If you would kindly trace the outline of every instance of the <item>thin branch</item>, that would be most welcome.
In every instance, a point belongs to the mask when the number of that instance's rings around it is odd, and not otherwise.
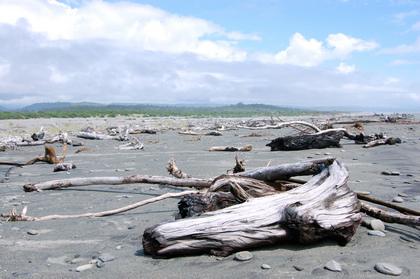
[[[164,199],[178,197],[191,194],[200,193],[197,191],[184,191],[177,193],[167,193],[157,197],[148,199],[143,201],[120,208],[112,210],[93,213],[89,213],[70,215],[49,215],[41,217],[36,217],[26,216],[27,206],[24,207],[21,214],[18,214],[14,207],[11,213],[5,214],[1,214],[1,217],[8,218],[9,221],[42,221],[49,220],[66,219],[88,217],[102,217],[122,213],[136,208],[141,206],[163,200]]]

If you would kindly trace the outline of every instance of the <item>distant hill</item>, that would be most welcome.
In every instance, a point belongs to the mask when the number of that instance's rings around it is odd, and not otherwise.
[[[24,112],[31,112],[46,111],[57,110],[55,109],[74,107],[83,107],[85,106],[90,107],[94,107],[103,106],[102,104],[90,102],[81,102],[77,103],[65,102],[46,102],[42,103],[37,103],[27,106],[23,107],[17,111]]]
[[[55,102],[53,103],[38,103],[27,106],[19,110],[21,112],[37,112],[41,111],[46,112],[60,112],[83,111],[131,111],[135,112],[154,111],[182,111],[186,112],[193,111],[201,111],[205,112],[212,111],[259,111],[264,112],[287,111],[304,111],[300,109],[261,104],[247,104],[239,103],[232,105],[209,106],[207,105],[167,105],[145,104],[103,104],[87,102],[74,103],[68,102]]]

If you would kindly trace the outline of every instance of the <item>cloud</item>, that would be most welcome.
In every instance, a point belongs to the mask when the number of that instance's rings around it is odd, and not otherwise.
[[[105,2],[98,0],[86,1],[70,6],[54,1],[26,0],[2,0],[0,6],[0,105],[18,104],[22,106],[39,102],[66,101],[86,101],[106,103],[202,103],[213,104],[242,102],[247,103],[264,103],[287,106],[327,106],[350,105],[357,106],[370,105],[374,99],[377,106],[418,104],[420,85],[415,83],[406,85],[356,71],[354,65],[342,62],[336,70],[321,65],[326,61],[347,59],[355,52],[369,51],[378,47],[377,43],[355,38],[339,33],[330,35],[322,41],[313,38],[307,39],[299,32],[292,36],[288,47],[275,53],[249,53],[237,47],[239,40],[263,40],[256,35],[226,30],[220,26],[202,19],[171,14],[154,7],[127,2]],[[350,74],[337,75],[337,70]]]
[[[351,53],[357,51],[361,52],[373,50],[379,46],[375,41],[366,41],[354,38],[341,33],[335,34],[330,34],[325,41],[327,46],[324,46],[323,42],[315,39],[306,39],[301,33],[295,33],[290,40],[290,44],[285,50],[281,51],[274,55],[263,53],[256,54],[256,59],[265,62],[272,62],[280,64],[289,64],[303,66],[314,66],[319,65],[325,61],[336,59],[343,59],[348,58]]]
[[[405,12],[398,13],[394,15],[393,14],[393,18],[392,22],[399,25],[404,25],[406,20],[406,19],[417,16],[419,13],[419,11],[415,10],[411,10],[413,11]]]
[[[346,74],[347,74],[351,73],[355,71],[355,65],[349,65],[345,63],[341,62],[337,68],[336,69],[339,73]]]
[[[416,41],[411,45],[404,44],[396,46],[397,47],[391,48],[385,48],[378,51],[379,54],[404,54],[419,53],[420,51],[420,37],[418,37]]]
[[[54,0],[45,1],[37,0],[5,0],[7,7],[0,9],[0,15],[1,21],[14,25],[20,18],[24,18],[30,25],[33,31],[43,33],[51,40],[82,40],[93,39],[110,40],[122,47],[128,47],[140,50],[160,51],[174,53],[189,52],[194,53],[206,58],[230,61],[237,60],[243,60],[245,57],[242,51],[235,49],[236,40],[261,40],[254,34],[244,34],[240,32],[227,32],[220,26],[205,20],[193,17],[186,17],[169,13],[151,6],[124,2],[111,3],[100,0],[84,1],[80,7],[74,8]],[[218,38],[214,40],[203,39],[207,37]]]
[[[410,60],[398,59],[393,61],[389,64],[392,65],[411,65],[420,64],[420,61],[412,60]]]

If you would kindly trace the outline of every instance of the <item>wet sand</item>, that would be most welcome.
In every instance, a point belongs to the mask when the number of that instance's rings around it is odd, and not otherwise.
[[[215,146],[241,146],[253,144],[252,152],[237,152],[239,159],[246,157],[245,166],[247,170],[262,166],[296,162],[329,156],[335,157],[347,166],[350,174],[348,185],[353,191],[371,191],[371,196],[389,201],[399,194],[404,198],[403,205],[420,211],[420,124],[394,124],[373,122],[364,124],[366,134],[379,133],[401,138],[403,143],[395,145],[385,145],[367,149],[343,138],[341,148],[332,148],[282,152],[271,152],[265,145],[275,138],[293,133],[291,128],[263,130],[264,135],[260,137],[244,137],[255,131],[244,129],[222,131],[223,136],[202,136],[200,141],[185,141],[193,136],[178,134],[182,128],[200,132],[210,132],[216,125],[231,127],[241,123],[242,119],[192,119],[170,118],[134,118],[85,119],[0,120],[0,129],[2,136],[30,134],[37,131],[42,125],[49,135],[62,131],[69,131],[69,137],[82,143],[91,150],[75,153],[79,147],[68,146],[65,162],[75,164],[77,168],[68,172],[53,172],[54,166],[42,163],[21,167],[0,166],[0,213],[10,212],[14,206],[18,211],[28,205],[27,216],[44,216],[54,214],[78,214],[103,211],[118,208],[169,192],[178,192],[186,189],[158,185],[142,184],[86,186],[50,191],[24,193],[22,186],[27,183],[34,183],[60,179],[86,177],[124,176],[138,174],[168,176],[166,169],[169,160],[174,157],[179,168],[185,172],[197,178],[211,178],[225,173],[235,165],[235,152],[207,152],[208,148]],[[163,260],[144,255],[141,242],[144,229],[159,223],[174,221],[179,199],[168,199],[119,214],[106,217],[70,219],[32,222],[0,222],[0,278],[292,278],[384,278],[389,277],[374,270],[374,265],[379,262],[391,263],[403,269],[402,278],[416,278],[420,271],[418,257],[420,253],[420,228],[395,224],[387,224],[385,237],[368,235],[369,228],[360,226],[352,240],[345,246],[339,246],[334,240],[324,240],[312,245],[290,243],[250,250],[255,258],[244,262],[234,260],[234,255],[222,258],[206,255],[190,256]],[[88,140],[71,137],[71,133],[90,126],[99,129],[123,125],[129,125],[158,130],[156,134],[131,134],[144,144],[144,150],[121,150],[115,149],[122,143],[114,140]],[[20,147],[0,153],[0,161],[24,162],[44,154],[44,145]],[[107,256],[114,260],[105,262],[103,267],[93,267],[81,272],[75,270],[101,256]],[[325,264],[332,259],[341,265],[343,272],[334,272],[324,269]],[[383,175],[383,171],[398,172],[400,175]],[[60,155],[61,144],[52,144]],[[270,265],[271,269],[261,269],[262,264]],[[293,266],[302,267],[301,271],[296,270]],[[338,124],[336,128],[348,125]]]

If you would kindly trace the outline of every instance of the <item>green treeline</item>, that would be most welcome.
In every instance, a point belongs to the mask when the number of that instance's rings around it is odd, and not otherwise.
[[[309,111],[283,107],[259,104],[249,104],[237,103],[239,104],[214,107],[175,106],[141,105],[86,105],[49,108],[34,112],[27,112],[23,111],[15,112],[0,111],[0,119],[20,119],[43,118],[74,118],[78,117],[82,118],[97,117],[137,116],[148,117],[167,117],[174,116],[199,118],[212,117],[251,117],[269,115],[275,113],[281,116],[312,115],[319,114],[315,111]]]

